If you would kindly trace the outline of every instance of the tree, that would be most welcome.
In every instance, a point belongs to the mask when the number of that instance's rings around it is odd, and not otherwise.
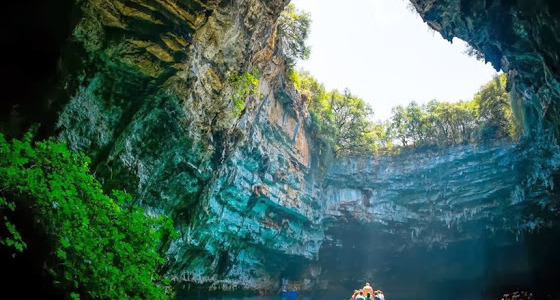
[[[392,108],[392,113],[390,131],[392,136],[399,141],[402,146],[407,147],[410,140],[407,129],[408,123],[406,112],[404,107],[400,105]]]
[[[335,156],[355,155],[368,153],[372,153],[388,140],[387,128],[381,125],[377,125],[370,121],[373,111],[362,99],[354,95],[348,89],[341,93],[336,90],[326,92],[325,88],[307,72],[301,72],[296,76],[292,74],[294,84],[298,86],[303,99],[311,116],[312,122],[312,133],[317,140],[320,151],[333,151]]]
[[[373,124],[369,119],[373,114],[373,109],[361,99],[351,94],[349,90],[345,90],[342,95],[338,91],[334,90],[329,95],[330,104],[333,114],[334,125],[336,130],[335,147],[335,155],[339,156],[343,154],[347,155],[364,153],[372,151],[373,139],[374,135],[367,134],[373,130]]]
[[[424,129],[424,122],[425,118],[423,109],[415,102],[413,100],[406,108],[405,119],[406,117],[406,128],[407,136],[412,140],[414,144],[421,144],[425,138]]]
[[[520,132],[519,127],[514,120],[509,95],[506,89],[506,84],[507,78],[505,73],[497,76],[487,84],[475,95],[474,99],[479,107],[479,122],[481,123],[480,138],[484,140],[497,139],[514,139],[518,137]]]
[[[416,103],[412,102],[406,107],[400,106],[394,107],[390,125],[392,136],[395,139],[404,147],[411,146],[417,147],[435,145],[443,147],[459,144],[471,141],[473,134],[477,129],[478,124],[476,123],[477,107],[474,101],[453,103],[440,102],[433,100],[427,104],[420,106]]]
[[[172,228],[171,220],[164,217],[157,218],[147,216],[141,208],[131,204],[131,196],[121,191],[113,191],[111,195],[106,195],[100,185],[90,173],[88,167],[89,160],[83,155],[71,154],[64,143],[49,141],[32,143],[30,133],[24,139],[8,142],[0,133],[0,213],[2,217],[0,227],[11,228],[6,236],[0,235],[0,244],[14,247],[16,251],[25,251],[27,235],[19,235],[17,219],[12,217],[12,212],[24,211],[30,217],[42,239],[47,241],[53,252],[45,253],[48,260],[35,262],[48,273],[57,288],[61,290],[68,299],[173,299],[168,280],[158,273],[158,268],[164,261],[159,252],[163,239],[169,236]],[[7,231],[1,230],[2,235]]]
[[[469,44],[467,44],[466,48],[464,51],[464,53],[480,61],[485,62],[485,58],[484,53],[481,52],[481,51]]]
[[[318,143],[319,151],[324,152],[329,152],[334,148],[335,140],[334,134],[335,130],[333,120],[333,114],[330,103],[328,99],[328,94],[322,84],[321,84],[307,72],[300,72],[297,77],[299,82],[299,90],[310,114],[312,121],[312,133]]]
[[[298,60],[309,58],[310,52],[310,48],[306,43],[307,38],[308,38],[311,21],[309,14],[301,11],[297,10],[293,4],[289,4],[281,14],[278,20],[277,31],[277,42],[278,48],[283,56],[285,57],[288,67],[293,67]]]

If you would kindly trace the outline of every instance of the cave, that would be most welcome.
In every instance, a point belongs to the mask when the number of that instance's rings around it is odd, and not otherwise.
[[[124,189],[150,214],[172,216],[178,237],[168,243],[164,271],[180,295],[211,293],[277,291],[283,276],[300,282],[303,294],[343,298],[368,280],[390,299],[499,299],[505,291],[530,290],[541,299],[560,299],[560,268],[559,171],[560,29],[560,4],[554,0],[410,0],[412,6],[428,26],[450,41],[455,37],[465,40],[480,57],[508,75],[508,90],[517,95],[512,105],[522,122],[523,136],[519,141],[469,145],[405,152],[397,156],[375,155],[339,158],[328,152],[313,134],[312,119],[305,104],[308,100],[289,81],[276,41],[278,18],[289,0],[181,1],[138,0],[40,1],[27,0],[8,4],[2,30],[9,56],[5,61],[8,78],[2,83],[7,94],[0,106],[0,134],[18,139],[31,129],[38,139],[50,138],[65,142],[70,150],[91,156],[91,169],[105,190]],[[29,274],[29,284],[50,295],[52,280],[41,268],[50,246],[43,244],[45,237],[35,233],[25,210],[12,216],[34,249],[16,261],[2,247],[3,272],[17,274],[7,288],[19,292],[17,282]],[[232,101],[231,74],[249,74],[258,69],[258,92],[245,97],[242,109],[236,110]]]

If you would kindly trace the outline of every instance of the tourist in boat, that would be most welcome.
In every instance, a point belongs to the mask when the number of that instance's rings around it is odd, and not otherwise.
[[[362,289],[362,290],[364,293],[365,294],[369,293],[373,295],[374,292],[372,287],[371,286],[369,282],[367,282],[365,286]]]
[[[359,290],[354,290],[354,292],[351,297],[350,300],[356,300],[357,295],[359,294]]]
[[[377,300],[385,300],[383,292],[381,290],[377,290],[376,292]]]
[[[370,293],[366,293],[365,298],[365,300],[373,300],[372,294]]]
[[[282,290],[283,292],[287,291],[288,281],[288,279],[284,278],[282,278]]]
[[[364,296],[362,295],[364,294],[362,290],[361,289],[356,297],[356,300],[365,300]]]

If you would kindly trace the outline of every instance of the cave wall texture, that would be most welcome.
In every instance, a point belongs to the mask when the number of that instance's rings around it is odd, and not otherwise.
[[[508,73],[509,88],[516,92],[517,97],[514,101],[514,106],[518,108],[518,114],[524,121],[526,133],[533,132],[547,139],[558,139],[558,87],[558,69],[560,65],[558,54],[560,40],[558,36],[560,5],[557,1],[543,0],[532,1],[524,0],[410,0],[415,9],[429,26],[451,42],[454,36],[466,41],[483,56],[484,60],[491,63],[496,70],[502,70]]]
[[[515,111],[524,122],[526,138],[518,145],[464,146],[437,152],[410,153],[395,157],[363,157],[324,162],[309,133],[310,119],[298,93],[285,77],[285,66],[276,44],[275,23],[287,0],[176,1],[166,0],[102,0],[74,1],[50,0],[39,3],[28,1],[9,4],[16,13],[4,20],[9,42],[20,46],[27,51],[14,50],[8,65],[15,75],[4,84],[9,99],[2,103],[0,130],[15,137],[36,121],[41,123],[40,134],[66,141],[72,149],[91,155],[95,173],[107,188],[123,188],[151,213],[172,215],[179,235],[169,249],[166,270],[179,288],[219,290],[277,288],[281,275],[300,280],[305,289],[347,291],[370,279],[394,298],[432,299],[465,290],[479,295],[509,284],[519,284],[554,293],[553,279],[560,264],[555,258],[558,211],[557,202],[558,137],[559,71],[558,44],[560,4],[554,1],[490,0],[410,0],[423,19],[446,39],[458,37],[468,42],[498,69],[508,72]],[[229,75],[251,72],[255,66],[259,71],[259,95],[250,95],[240,116],[235,112]],[[16,25],[23,29],[18,35],[8,29]],[[35,20],[23,26],[21,20]]]

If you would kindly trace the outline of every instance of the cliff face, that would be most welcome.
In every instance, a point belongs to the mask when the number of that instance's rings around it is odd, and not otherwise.
[[[480,284],[494,267],[496,277],[511,272],[527,275],[532,272],[524,252],[510,252],[529,240],[543,246],[547,236],[533,236],[525,233],[549,230],[558,218],[554,189],[560,157],[556,141],[558,88],[557,6],[551,1],[532,6],[522,1],[411,1],[425,20],[445,37],[460,36],[482,51],[494,65],[510,71],[520,117],[524,119],[528,135],[536,137],[521,145],[465,146],[442,152],[422,152],[394,157],[351,158],[335,161],[325,173],[309,132],[309,119],[301,98],[285,77],[284,61],[277,54],[275,22],[288,0],[202,1],[134,0],[93,0],[76,2],[72,9],[67,7],[70,32],[57,63],[57,82],[45,105],[50,117],[43,120],[47,133],[67,142],[73,150],[85,152],[93,158],[94,171],[107,189],[124,188],[152,214],[166,214],[173,217],[180,238],[172,241],[165,270],[180,288],[232,289],[237,288],[277,288],[280,276],[302,279],[305,289],[340,289],[346,292],[366,278],[374,278],[380,286],[397,296],[399,285],[418,286],[409,293],[425,291],[442,283],[442,278]],[[259,69],[259,94],[247,96],[243,112],[236,114],[230,75],[250,72]],[[0,119],[2,128],[36,114],[29,103],[10,106],[6,123]],[[519,262],[508,266],[489,257],[503,251],[514,253],[509,258]],[[417,273],[430,266],[433,272],[418,279]]]
[[[81,18],[73,31],[74,47],[84,52],[85,60],[69,78],[66,87],[74,86],[56,124],[59,138],[68,142],[75,151],[84,151],[93,157],[97,173],[108,187],[124,187],[136,195],[136,201],[155,214],[167,214],[173,217],[181,237],[171,243],[166,267],[171,278],[177,282],[212,283],[209,289],[254,288],[274,286],[288,261],[311,259],[316,256],[324,234],[319,225],[320,211],[315,202],[319,188],[312,169],[313,157],[301,100],[293,88],[285,83],[283,61],[275,55],[275,21],[287,1],[255,1],[92,1],[80,3]],[[260,69],[258,94],[247,97],[244,110],[237,115],[232,98],[234,91],[228,80],[231,75],[250,72],[255,68]]]
[[[329,216],[336,219],[348,218],[379,226],[378,231],[392,234],[408,244],[419,244],[444,247],[453,242],[466,239],[477,239],[479,232],[467,229],[481,227],[492,231],[514,228],[518,230],[523,226],[540,226],[539,222],[523,220],[523,216],[516,212],[530,203],[525,202],[525,188],[522,182],[527,175],[524,167],[523,154],[518,147],[511,145],[478,148],[466,147],[455,148],[446,153],[425,153],[400,156],[359,159],[346,159],[335,163],[327,178],[326,198]]]
[[[348,158],[334,162],[326,177],[323,198],[327,207],[325,224],[332,224],[325,229],[325,240],[319,255],[320,275],[310,282],[318,288],[347,291],[363,280],[370,280],[393,297],[404,299],[452,299],[457,296],[479,297],[485,293],[499,293],[500,289],[514,282],[519,285],[546,290],[554,289],[547,278],[558,275],[550,267],[558,262],[546,248],[557,249],[556,243],[548,239],[558,219],[557,194],[544,182],[534,180],[534,172],[538,172],[535,148],[530,144],[503,144],[491,146],[461,146],[441,152],[420,152],[391,157]]]

